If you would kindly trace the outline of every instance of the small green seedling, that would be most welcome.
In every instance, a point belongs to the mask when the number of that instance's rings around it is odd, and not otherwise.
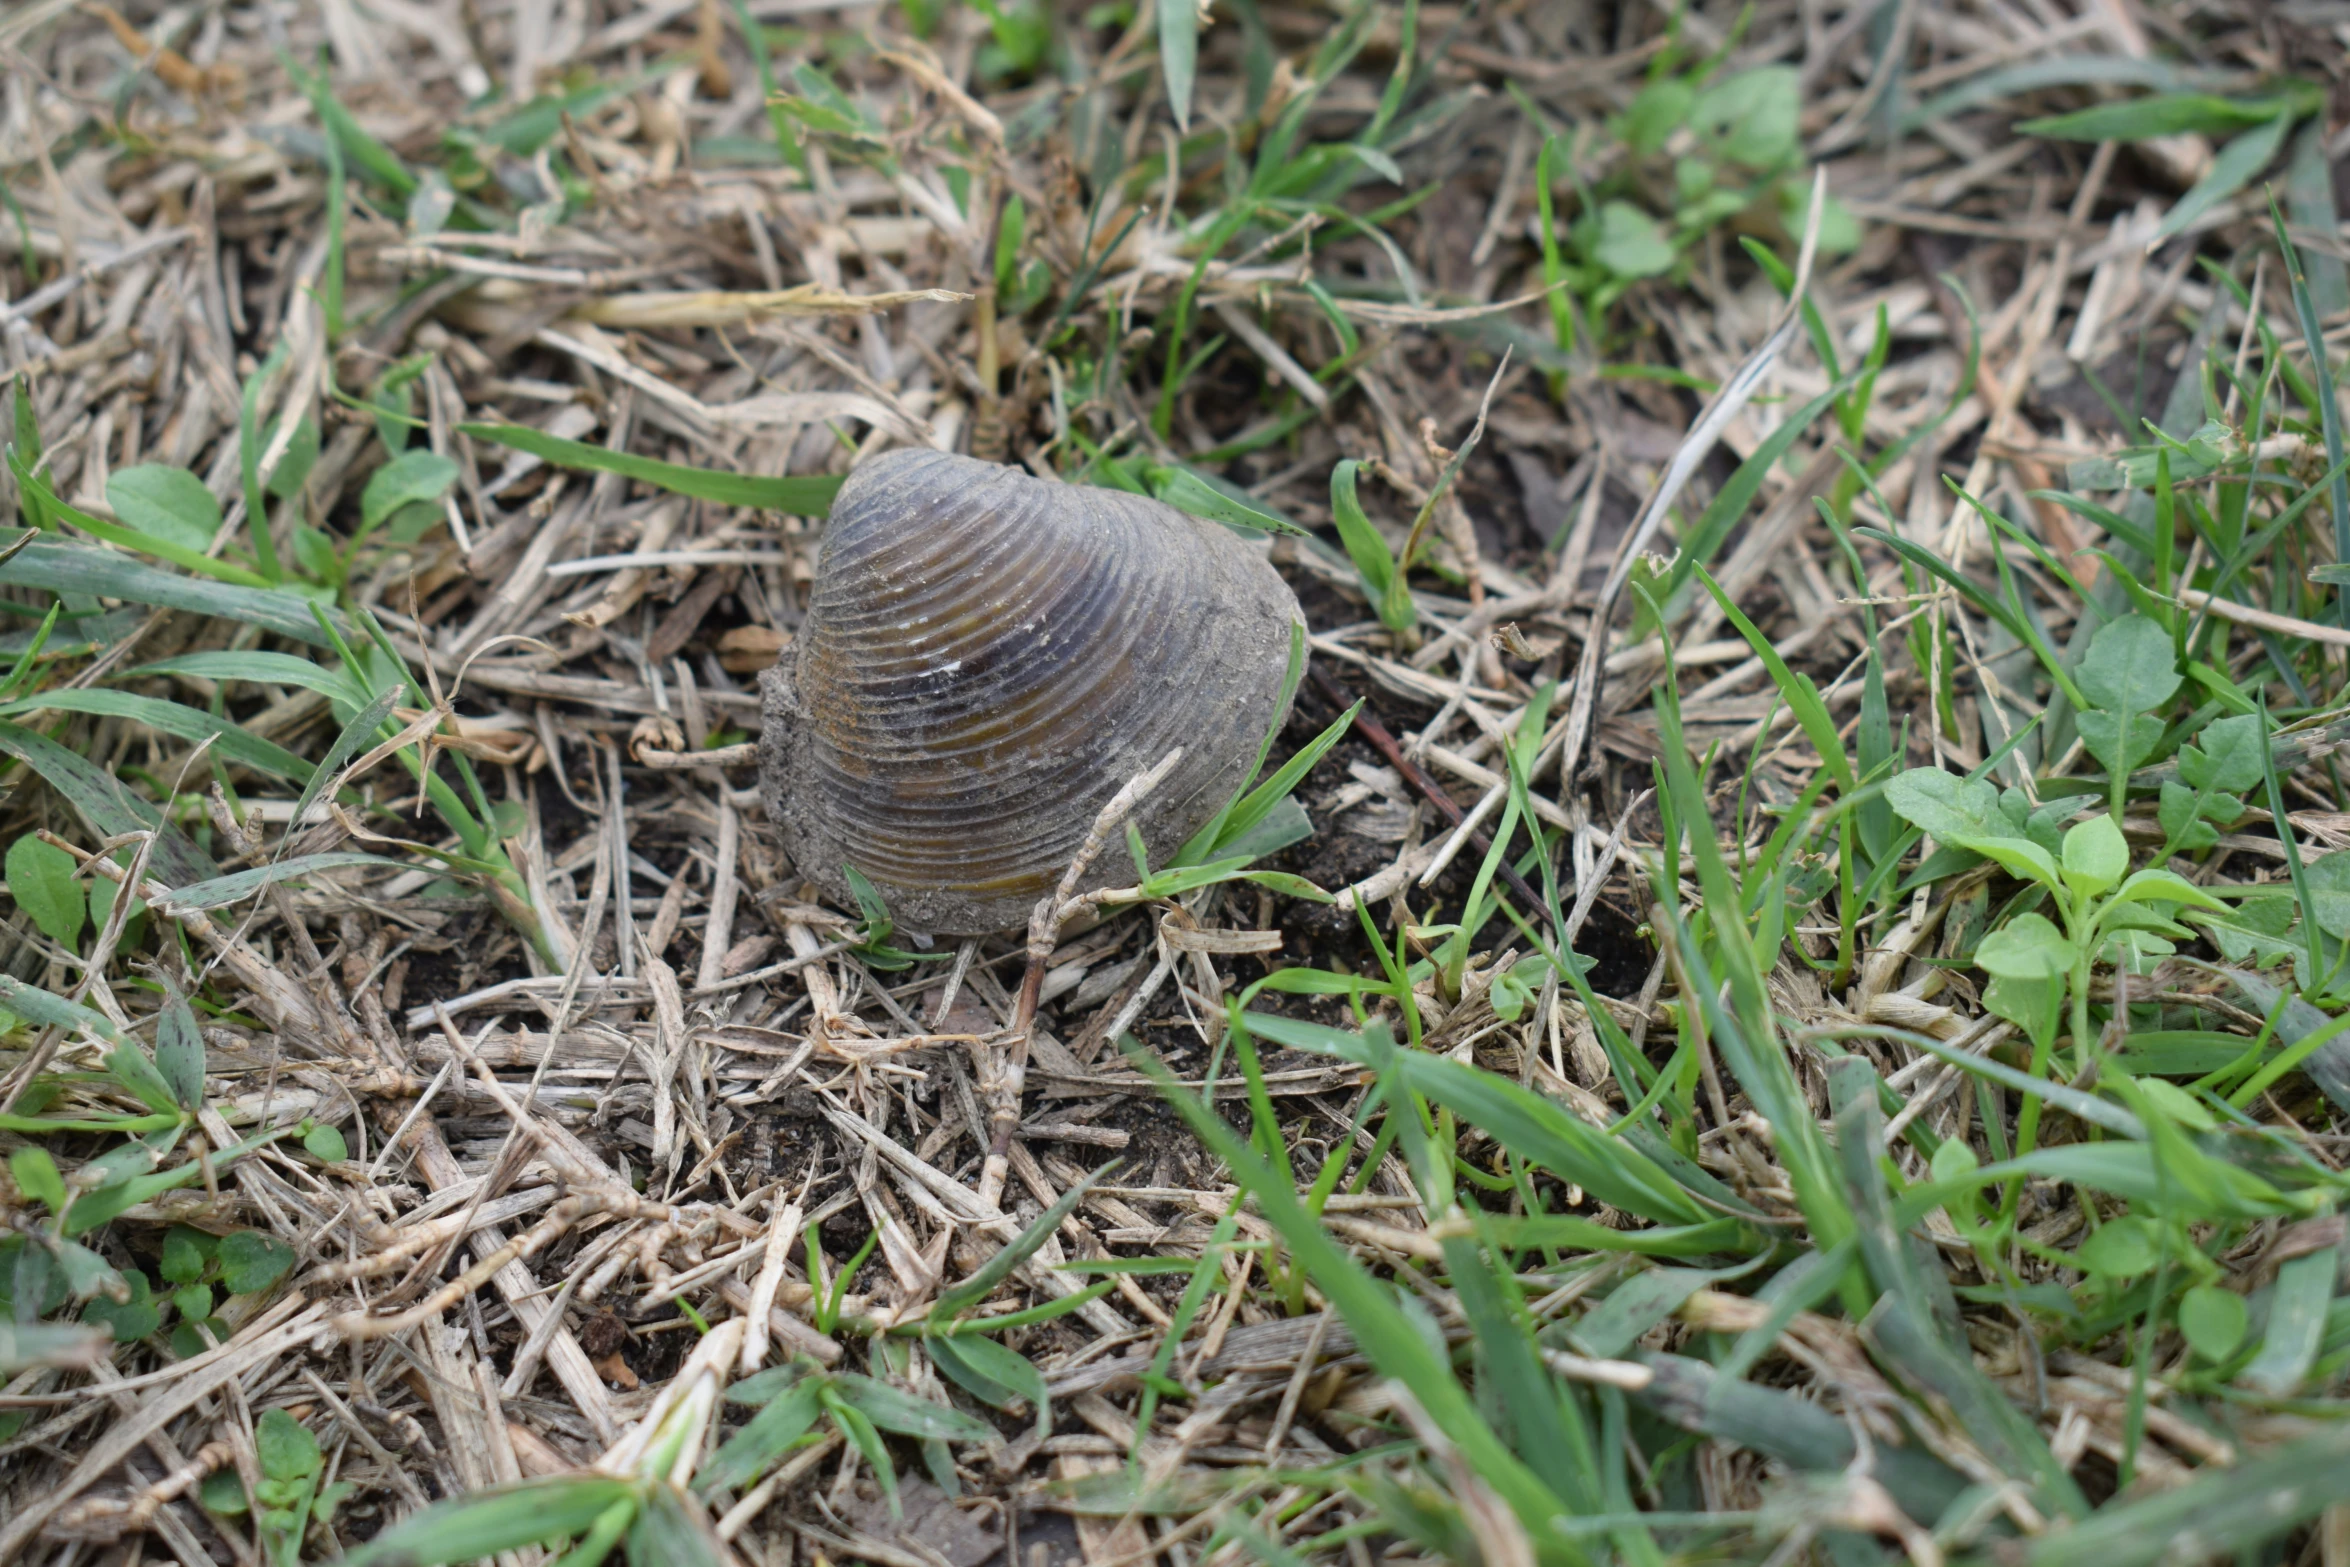
[[[124,1301],[96,1300],[83,1310],[85,1318],[108,1326],[119,1343],[147,1337],[161,1329],[167,1308],[180,1318],[170,1335],[172,1353],[184,1359],[199,1354],[230,1337],[230,1327],[214,1313],[223,1298],[269,1290],[287,1274],[295,1259],[293,1251],[270,1236],[246,1230],[219,1237],[181,1224],[166,1232],[156,1271],[168,1290],[158,1295],[143,1270],[133,1267],[122,1273],[129,1297]]]
[[[910,952],[892,945],[889,939],[894,931],[894,922],[884,900],[868,878],[851,865],[844,863],[842,868],[862,917],[851,937],[851,949],[867,967],[878,972],[899,972],[920,961],[936,961],[952,954]]]
[[[254,1423],[255,1450],[260,1476],[251,1499],[257,1529],[272,1567],[298,1567],[304,1538],[312,1524],[328,1525],[337,1506],[356,1488],[348,1481],[320,1488],[324,1460],[316,1438],[284,1409],[275,1408],[265,1411]],[[218,1515],[239,1516],[249,1509],[243,1483],[236,1469],[223,1468],[207,1478],[199,1494],[205,1507]]]

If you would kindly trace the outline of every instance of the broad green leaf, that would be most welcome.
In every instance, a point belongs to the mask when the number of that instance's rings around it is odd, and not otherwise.
[[[1611,200],[1602,204],[1588,242],[1588,252],[1594,262],[1616,276],[1629,279],[1652,277],[1671,269],[1677,253],[1657,221],[1629,202]]]
[[[2027,840],[2003,836],[1983,838],[1967,837],[1948,840],[1955,845],[1990,858],[2019,879],[2037,881],[2053,890],[2062,884],[2055,858],[2045,849]]]
[[[830,1377],[833,1393],[866,1415],[878,1428],[911,1437],[958,1442],[992,1442],[1000,1434],[989,1424],[952,1407],[916,1397],[871,1377],[842,1371]]]
[[[2308,957],[2307,944],[2297,932],[2288,937],[2297,920],[2297,908],[2289,893],[2285,897],[2244,900],[2226,917],[2196,911],[2183,917],[2209,937],[2229,964],[2250,963],[2257,969],[2284,963],[2305,965]]]
[[[2094,898],[2116,886],[2128,872],[2129,850],[2122,831],[2109,814],[2099,813],[2068,829],[2063,840],[2063,877],[2076,894]]]
[[[2200,1285],[2185,1292],[2178,1305],[2178,1324],[2183,1337],[2198,1356],[2209,1361],[2224,1361],[2240,1347],[2248,1329],[2248,1312],[2244,1298],[2218,1285]]]
[[[328,1124],[321,1124],[312,1128],[303,1138],[304,1148],[315,1157],[330,1163],[338,1163],[349,1159],[347,1140],[338,1128]]]
[[[2220,838],[2219,822],[2231,823],[2243,814],[2245,804],[2237,796],[2226,794],[2203,795],[2177,782],[2165,779],[2160,786],[2157,820],[2167,840],[2176,844],[2178,853],[2195,853],[2215,846]]]
[[[1823,256],[1844,255],[1858,248],[1863,235],[1859,219],[1831,192],[1825,192],[1823,198],[1817,229],[1817,248]],[[1813,188],[1808,180],[1786,180],[1780,184],[1779,191],[1783,220],[1790,234],[1801,235],[1810,225]]]
[[[83,1306],[82,1319],[108,1327],[116,1343],[130,1343],[154,1333],[161,1326],[161,1309],[155,1302],[150,1282],[142,1271],[132,1268],[122,1275],[129,1292],[127,1300],[117,1302],[100,1295]]]
[[[283,1408],[270,1408],[255,1421],[255,1449],[264,1477],[278,1481],[299,1480],[318,1473],[322,1466],[322,1454],[315,1437]]]
[[[2350,938],[2350,849],[2325,855],[2309,863],[2305,871],[2314,918],[2321,929],[2337,938]]]
[[[1893,777],[1885,786],[1885,796],[1899,815],[1941,843],[1951,844],[1967,838],[1989,838],[2011,836],[2014,828],[2000,808],[2000,790],[1988,780],[1971,780],[1933,768],[1915,768]]]
[[[12,452],[5,459],[28,503],[53,523],[64,523],[124,550],[156,556],[199,576],[221,582],[265,589],[270,586],[268,577],[209,556],[201,548],[192,548],[171,538],[154,535],[87,513],[58,497],[42,476],[26,469]]]
[[[421,447],[402,452],[371,475],[361,497],[362,525],[375,528],[408,504],[437,502],[456,481],[460,469],[453,460]]]
[[[658,461],[550,436],[528,427],[476,423],[459,426],[463,433],[535,455],[560,466],[591,471],[608,471],[681,494],[722,504],[816,517],[825,516],[843,480],[837,476],[767,478],[711,471]]]
[[[169,989],[165,1003],[158,1016],[154,1055],[156,1070],[170,1088],[179,1108],[191,1111],[198,1109],[203,1097],[206,1049],[201,1030],[190,1005],[175,989]]]
[[[206,551],[221,527],[223,515],[220,505],[198,477],[184,469],[158,464],[146,464],[115,471],[106,482],[107,501],[122,523],[139,532],[199,553]]]
[[[2169,701],[2181,683],[2171,633],[2152,619],[2133,613],[2109,622],[2097,630],[2075,676],[2081,690],[2094,706],[2116,712],[2139,713],[2150,711]]]
[[[133,1042],[115,1046],[105,1059],[108,1075],[153,1111],[163,1115],[179,1111],[181,1106],[170,1084],[164,1079],[146,1053]]]
[[[160,1275],[167,1283],[181,1285],[193,1283],[200,1279],[208,1263],[217,1250],[217,1240],[187,1226],[175,1226],[166,1233],[162,1247],[159,1268]]]
[[[104,930],[112,917],[116,900],[124,895],[120,884],[103,875],[93,875],[88,882],[90,919],[94,930]],[[147,911],[149,904],[135,895],[130,895],[128,906],[123,915],[126,945],[136,945],[143,927],[138,923]],[[130,856],[118,849],[113,856],[117,863],[127,860]]]
[[[2085,1270],[2104,1277],[2120,1279],[2134,1278],[2152,1271],[2162,1258],[2158,1233],[2150,1220],[2134,1215],[2127,1215],[2108,1222],[2082,1244],[2077,1253]]]
[[[267,1289],[283,1277],[293,1266],[295,1255],[289,1247],[271,1237],[255,1231],[239,1231],[223,1238],[218,1249],[222,1286],[230,1294],[248,1294]]]
[[[4,974],[0,974],[0,1007],[22,1019],[46,1027],[56,1027],[83,1032],[94,1038],[119,1043],[122,1036],[110,1020],[94,1010],[63,999]]]
[[[925,1339],[925,1347],[940,1371],[989,1406],[1009,1411],[1020,1400],[1039,1413],[1050,1403],[1043,1377],[1026,1357],[978,1333],[935,1335]]]
[[[2078,960],[2078,948],[2049,919],[2035,912],[2026,912],[2009,919],[2002,927],[1983,938],[1976,948],[1975,961],[1984,971],[1998,977],[2025,980],[2060,979],[2071,971]]]
[[[1796,153],[1802,99],[1797,70],[1787,66],[1767,66],[1732,75],[1697,95],[1688,112],[1687,125],[1713,152],[1753,171],[1767,173],[1777,169]]]
[[[66,1189],[56,1165],[46,1150],[36,1145],[27,1145],[12,1152],[9,1157],[10,1174],[18,1191],[24,1198],[44,1204],[53,1212],[63,1209],[66,1198]]]
[[[2207,726],[2195,742],[2182,746],[2177,759],[2181,780],[2191,789],[2241,795],[2263,782],[2262,736],[2263,720],[2259,714],[2241,714],[2220,719]]]
[[[6,853],[5,868],[11,898],[29,915],[42,933],[69,950],[76,948],[88,909],[85,895],[76,875],[77,863],[71,854],[28,833],[15,841]]]
[[[1647,82],[1635,96],[1622,121],[1622,132],[1631,149],[1640,156],[1647,157],[1661,150],[1670,136],[1687,122],[1695,97],[1695,88],[1686,78],[1668,75]]]
[[[2152,758],[2165,728],[2158,718],[2146,713],[2123,710],[2090,709],[2075,715],[2076,727],[2086,749],[2103,765],[2109,776],[2124,775],[2136,770]]]
[[[637,1482],[619,1477],[583,1472],[540,1479],[450,1499],[396,1524],[345,1558],[346,1567],[439,1567],[584,1534],[610,1506],[636,1499]]]
[[[2181,903],[2225,913],[2230,912],[2230,906],[2204,889],[2165,869],[2151,866],[2132,874],[2112,897],[2111,904],[2152,901]]]

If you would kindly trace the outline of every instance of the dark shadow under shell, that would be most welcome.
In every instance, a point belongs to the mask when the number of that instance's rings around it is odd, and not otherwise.
[[[854,865],[909,930],[970,935],[1021,926],[1078,850],[1101,807],[1128,781],[1180,745],[1185,756],[1134,817],[1155,864],[1162,863],[1243,784],[1262,738],[1276,722],[1297,602],[1257,547],[1222,527],[1137,495],[1043,482],[1019,470],[928,450],[897,450],[866,461],[843,486],[828,521],[809,610],[795,645],[766,676],[761,763],[768,810],[798,871],[853,909],[842,865]],[[1131,859],[1122,841],[1105,852],[1087,886],[1131,882]]]

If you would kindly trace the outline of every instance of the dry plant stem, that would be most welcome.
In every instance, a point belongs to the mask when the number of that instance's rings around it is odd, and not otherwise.
[[[1433,805],[1456,827],[1464,820],[1464,813],[1437,782],[1408,757],[1391,732],[1366,707],[1355,717],[1354,726],[1415,791]],[[1499,867],[1499,876],[1531,916],[1548,907],[1543,897],[1505,860]],[[1342,713],[1356,700],[1317,667],[1309,667],[1309,677],[1323,697]],[[1491,854],[1491,839],[1482,832],[1471,832],[1468,843],[1480,856]]]
[[[1009,1026],[982,1059],[979,1085],[989,1104],[989,1135],[978,1195],[983,1208],[998,1208],[1009,1168],[1009,1149],[1018,1125],[1030,1039],[1047,969],[1062,924],[1072,914],[1078,885],[1133,811],[1181,761],[1184,751],[1178,746],[1147,771],[1131,779],[1103,807],[1054,891],[1036,905],[1028,927],[1026,951],[1027,966]]]

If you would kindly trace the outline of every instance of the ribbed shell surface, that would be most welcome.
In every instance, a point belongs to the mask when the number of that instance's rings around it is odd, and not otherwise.
[[[1018,470],[939,452],[904,449],[867,460],[844,485],[831,512],[807,615],[794,646],[766,677],[762,767],[769,811],[799,872],[845,898],[844,863],[870,879],[909,930],[970,935],[1021,926],[1076,853],[1101,806],[1128,780],[1180,745],[1185,757],[1135,817],[1155,862],[1162,862],[1240,786],[1276,713],[1297,603],[1259,551],[1224,528],[1136,495],[1042,482]],[[1124,843],[1112,844],[1087,885],[1132,881]]]

